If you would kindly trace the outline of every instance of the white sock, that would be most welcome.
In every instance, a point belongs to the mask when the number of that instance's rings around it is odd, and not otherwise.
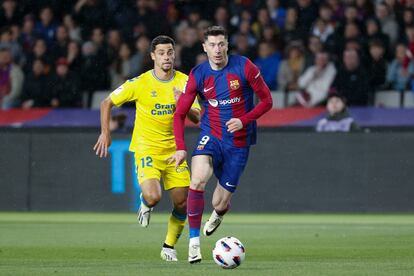
[[[198,245],[200,245],[200,237],[192,237],[194,238],[190,238],[189,242],[189,246]]]

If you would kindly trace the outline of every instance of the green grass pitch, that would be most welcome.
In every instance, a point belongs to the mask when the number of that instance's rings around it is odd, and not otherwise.
[[[196,276],[209,275],[400,275],[414,275],[414,215],[405,214],[400,215],[290,214],[228,214],[219,230],[211,237],[202,237],[202,251],[204,259],[201,264],[191,265],[187,263],[187,227],[177,246],[180,261],[176,263],[165,263],[159,257],[160,247],[164,239],[166,228],[167,214],[153,214],[149,228],[143,229],[136,223],[134,214],[78,213],[0,213],[0,275],[189,275]],[[227,235],[235,236],[243,242],[246,248],[246,260],[239,268],[232,270],[223,270],[214,263],[211,256],[211,250],[216,240]]]

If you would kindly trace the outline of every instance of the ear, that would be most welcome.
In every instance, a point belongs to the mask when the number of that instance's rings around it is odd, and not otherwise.
[[[206,54],[207,52],[205,43],[202,43],[203,49]]]
[[[154,62],[155,60],[155,56],[154,52],[151,52],[150,54],[151,56],[151,58]]]

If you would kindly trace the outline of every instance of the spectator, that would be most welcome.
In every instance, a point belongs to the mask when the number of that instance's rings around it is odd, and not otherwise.
[[[369,83],[369,76],[365,68],[361,66],[360,59],[357,52],[354,50],[345,50],[343,54],[343,65],[339,69],[334,82],[334,86],[336,90],[339,93],[344,96],[348,104],[352,106],[366,106],[368,103],[368,98],[371,92],[371,89]]]
[[[22,90],[22,85],[24,80],[24,76],[22,71],[18,65],[14,64],[12,58],[10,50],[7,48],[0,48],[0,107],[5,109],[17,106],[19,102],[19,98],[21,94]]]
[[[99,59],[97,55],[97,51],[96,47],[94,43],[89,41],[82,44],[82,57],[83,55],[82,65],[80,70],[81,82],[81,90],[87,93],[87,106],[90,107],[92,100],[93,93],[96,91],[109,89],[110,83],[108,72],[103,60]]]
[[[235,38],[235,48],[231,50],[231,54],[233,54],[242,55],[247,57],[251,60],[255,60],[256,58],[256,52],[254,48],[249,45],[249,37],[243,34],[237,34]]]
[[[303,47],[301,43],[296,41],[291,43],[285,50],[285,59],[281,63],[280,68],[277,75],[278,83],[278,89],[284,91],[296,91],[299,89],[298,82],[299,77],[305,69],[306,64],[305,59]]]
[[[319,37],[312,35],[308,38],[307,49],[305,56],[306,56],[306,64],[312,64],[315,59],[316,54],[323,50],[323,45]]]
[[[128,79],[134,77],[132,74],[131,67],[131,50],[128,44],[126,43],[122,43],[119,52],[118,57],[115,61],[110,71],[111,77],[111,90],[114,90],[122,84]]]
[[[52,63],[51,57],[48,55],[46,42],[43,38],[39,38],[35,41],[32,53],[28,53],[30,54],[26,57],[26,62],[24,68],[24,72],[27,73],[31,71],[33,67],[33,61],[36,59],[42,59],[42,60],[45,64],[43,65],[47,68],[44,69],[48,72],[49,71],[49,67]]]
[[[375,1],[367,0],[356,0],[355,3],[356,6],[358,10],[358,17],[360,20],[365,18],[374,16],[374,6],[373,2]]]
[[[238,31],[236,33],[231,36],[230,41],[231,46],[233,46],[237,47],[236,42],[236,40],[239,35],[243,35],[247,37],[249,46],[255,47],[254,46],[256,45],[257,41],[257,39],[251,30],[251,26],[250,22],[246,20],[242,20],[239,25]]]
[[[11,27],[4,27],[0,29],[0,48],[8,48],[10,51],[12,55],[13,59],[17,63],[19,63],[22,57],[22,52],[21,47],[18,42],[17,40],[13,40],[12,31],[11,32]]]
[[[28,75],[24,83],[22,97],[22,106],[24,109],[28,109],[36,107],[51,107],[52,105],[53,93],[50,87],[50,79],[46,72],[46,66],[43,60],[39,59],[34,59],[32,67],[32,71]]]
[[[57,60],[55,73],[52,77],[51,81],[52,99],[51,103],[52,107],[81,107],[82,100],[81,97],[80,81],[77,75],[73,72],[69,71],[69,64],[66,58],[62,57]]]
[[[346,99],[341,95],[335,92],[329,94],[326,106],[328,112],[328,116],[318,121],[316,128],[316,132],[351,132],[360,130],[358,126],[354,120],[349,114],[347,110],[346,103]]]
[[[114,51],[120,47],[120,45],[118,45],[121,41],[121,35],[119,31],[110,32],[110,36],[113,36],[107,39],[111,41],[111,44],[113,47],[110,52],[111,52],[111,57],[108,52],[108,48],[107,44],[105,40],[105,35],[104,30],[100,27],[96,27],[92,29],[91,40],[95,45],[97,49],[97,55],[103,62],[106,66],[110,66],[110,58],[114,59],[118,56],[112,51]]]
[[[389,66],[388,69],[386,78],[387,82],[393,90],[403,91],[407,88],[409,81],[412,77],[414,70],[413,64],[407,55],[407,47],[403,44],[397,44],[395,51],[395,57]]]
[[[281,57],[280,55],[269,42],[260,42],[258,48],[259,48],[258,53],[258,58],[254,62],[259,68],[264,79],[270,90],[274,90],[277,89],[277,77],[280,61],[281,63]]]
[[[0,10],[0,26],[10,26],[14,24],[20,24],[21,22],[21,14],[17,6],[16,0],[6,0],[2,1],[2,6]]]
[[[266,3],[268,11],[269,14],[272,21],[279,29],[284,27],[285,20],[286,14],[286,10],[280,5],[280,1],[278,0],[267,0]]]
[[[121,45],[123,41],[123,39],[120,31],[116,29],[113,29],[108,31],[107,36],[107,43],[106,41],[107,47],[106,52],[107,56],[105,57],[101,55],[105,52],[100,51],[100,48],[97,48],[97,54],[100,59],[103,59],[103,63],[112,64],[118,56],[119,50]],[[101,45],[95,45],[95,47],[99,47]]]
[[[313,22],[318,16],[318,8],[315,2],[311,0],[296,0],[297,3],[296,7],[298,11],[298,28],[302,30],[304,32],[308,34]]]
[[[80,42],[82,41],[81,36],[81,31],[80,27],[79,27],[71,14],[66,14],[63,18],[63,24],[66,28],[68,31],[70,40],[73,41]]]
[[[336,26],[336,22],[333,17],[333,12],[331,6],[327,4],[321,4],[319,7],[319,18],[323,20],[327,25],[332,27],[334,30]]]
[[[63,25],[59,25],[56,30],[56,40],[51,49],[50,53],[53,59],[53,60],[57,60],[59,57],[63,57],[67,55],[67,51],[69,40],[69,35],[67,30],[65,26]]]
[[[87,39],[90,35],[93,28],[98,26],[104,29],[107,27],[108,23],[110,16],[107,16],[105,6],[103,0],[78,0],[74,8],[76,23],[77,21],[81,27],[82,25],[81,34],[83,39]]]
[[[150,57],[150,44],[151,42],[148,37],[144,36],[140,36],[142,37],[137,38],[135,44],[135,49],[136,51],[134,55],[132,56],[131,61],[131,75],[135,77],[148,70],[150,70],[151,66],[153,66],[153,62]]]
[[[383,33],[380,27],[380,24],[378,20],[374,18],[371,18],[366,20],[365,25],[365,30],[367,37],[367,41],[368,43],[373,40],[380,40],[384,48],[385,52],[385,57],[387,60],[390,56],[389,52],[390,48],[390,40],[388,36]]]
[[[192,27],[188,27],[185,31],[183,44],[182,47],[180,55],[181,59],[181,71],[187,74],[189,73],[191,69],[195,66],[196,62],[196,58],[198,54],[203,53],[203,50],[201,45],[199,41],[198,40],[197,31],[196,29]]]
[[[28,15],[24,18],[22,30],[18,39],[19,44],[22,46],[22,50],[25,56],[26,56],[31,53],[35,43],[35,41],[37,37],[34,30],[35,24],[34,19],[29,15]]]
[[[81,54],[80,47],[78,43],[74,41],[70,41],[68,45],[67,55],[66,57],[68,64],[70,70],[74,72],[79,72],[81,71],[82,63],[82,59]]]
[[[320,18],[318,18],[315,23],[311,31],[312,35],[319,37],[322,42],[325,42],[330,35],[334,33],[334,29],[332,25],[329,24],[324,20]]]
[[[48,6],[41,8],[40,14],[39,16],[40,20],[36,23],[35,28],[36,34],[43,38],[44,38],[49,48],[50,47],[51,47],[53,42],[55,38],[55,34],[57,26],[57,25],[54,21],[54,17],[53,10]]]
[[[327,6],[328,4],[332,11],[332,19],[337,22],[338,22],[344,19],[345,9],[344,4],[339,0],[327,0]]]
[[[307,32],[302,30],[303,29],[298,28],[298,14],[297,10],[293,7],[289,7],[286,12],[286,18],[285,22],[284,27],[281,31],[281,33],[280,37],[282,38],[283,46],[284,47],[293,41],[303,40],[304,36],[305,38],[307,34]]]
[[[334,80],[336,73],[336,69],[333,63],[329,61],[329,54],[326,52],[319,52],[315,58],[315,65],[310,67],[299,77],[298,84],[302,92],[297,95],[297,99],[300,104],[305,107],[311,107],[319,104],[325,100],[328,94],[329,89]]]
[[[257,11],[257,21],[252,24],[251,28],[256,38],[263,40],[263,33],[266,26],[274,26],[273,22],[272,22],[268,11],[266,8],[262,8]]]
[[[385,58],[385,50],[383,45],[380,40],[372,40],[369,46],[369,62],[368,62],[370,70],[369,69],[370,75],[370,86],[376,91],[380,89],[385,88],[387,68],[387,62]]]
[[[382,31],[385,34],[390,38],[390,44],[393,45],[397,42],[399,31],[398,25],[394,17],[394,15],[391,11],[388,5],[385,2],[381,2],[376,5],[376,16],[380,22]]]

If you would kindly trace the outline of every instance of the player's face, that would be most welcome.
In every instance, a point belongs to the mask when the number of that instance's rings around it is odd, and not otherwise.
[[[208,38],[203,44],[204,51],[206,52],[208,57],[209,61],[219,67],[224,66],[227,62],[228,41],[227,40],[224,35],[220,35],[216,36],[208,36]]]
[[[152,60],[154,61],[154,66],[159,68],[164,71],[168,71],[172,69],[174,64],[175,56],[175,52],[172,44],[158,44],[155,48],[154,52],[151,53]]]

